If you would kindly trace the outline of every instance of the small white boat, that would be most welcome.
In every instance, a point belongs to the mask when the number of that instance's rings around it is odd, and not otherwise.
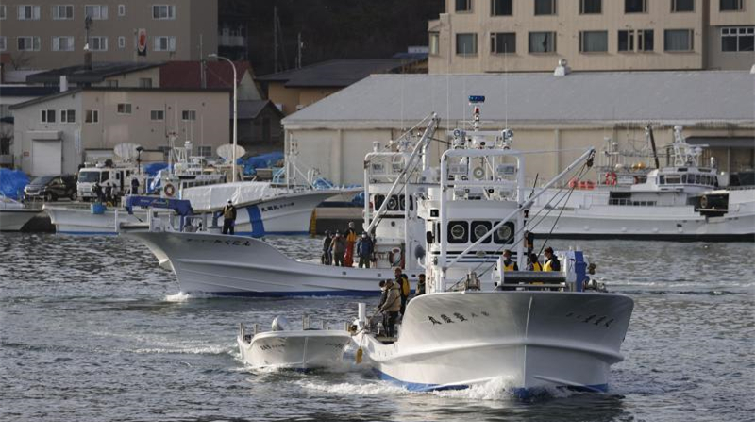
[[[38,209],[27,209],[23,204],[8,197],[0,193],[0,231],[19,231],[35,216],[41,211]]]
[[[308,319],[305,315],[302,330],[290,330],[287,321],[281,317],[277,317],[272,323],[272,331],[260,332],[247,333],[242,324],[237,340],[243,362],[255,368],[272,368],[302,370],[308,370],[331,367],[342,362],[346,346],[351,342],[351,335],[348,331],[342,330],[309,328]]]

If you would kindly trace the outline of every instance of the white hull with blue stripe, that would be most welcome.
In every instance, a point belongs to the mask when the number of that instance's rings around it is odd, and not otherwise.
[[[361,345],[368,362],[372,364],[382,378],[399,384],[410,390],[423,391],[465,388],[502,378],[517,395],[524,395],[563,387],[590,392],[605,392],[608,388],[611,364],[623,360],[619,350],[627,331],[633,304],[632,300],[625,296],[596,293],[492,292],[442,293],[417,296],[409,302],[396,342],[385,345],[369,334],[360,334],[354,340]]]

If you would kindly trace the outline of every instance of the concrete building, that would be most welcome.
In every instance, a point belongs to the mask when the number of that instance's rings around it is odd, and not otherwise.
[[[0,5],[0,52],[8,53],[12,67],[16,69],[50,69],[81,63],[81,55],[72,52],[82,52],[87,41],[86,17],[90,16],[92,20],[89,36],[89,45],[95,61],[141,61],[198,60],[218,51],[218,9],[217,0],[187,0],[168,2],[157,2],[145,0],[100,0],[96,2],[77,0],[70,0],[57,4],[47,1],[33,0],[29,1],[5,0]],[[141,55],[138,51],[138,39],[141,32],[146,38],[146,51]]]
[[[189,90],[154,88],[150,89],[132,88],[76,88],[75,89],[38,98],[9,107],[15,119],[13,150],[14,165],[32,176],[66,174],[75,174],[80,164],[92,158],[110,158],[115,145],[126,142],[141,144],[147,151],[169,151],[171,134],[175,134],[177,144],[192,140],[199,155],[211,156],[219,145],[229,142],[229,90]]]
[[[390,59],[354,59],[330,60],[300,68],[263,76],[257,78],[268,98],[275,103],[282,112],[287,115],[310,105],[372,74],[403,73],[424,73],[422,65],[418,66],[423,60],[415,57]]]
[[[515,149],[561,151],[539,154],[528,161],[527,176],[533,180],[538,174],[540,182],[553,176],[589,146],[602,147],[606,138],[618,143],[620,149],[627,150],[645,145],[644,128],[649,124],[654,127],[658,146],[672,142],[673,125],[682,125],[689,142],[709,145],[721,171],[738,171],[755,167],[755,112],[753,98],[755,75],[740,71],[700,71],[695,72],[610,72],[574,73],[563,76],[541,73],[497,75],[374,75],[285,118],[283,122],[287,142],[297,140],[300,161],[337,183],[362,183],[364,155],[373,149],[373,142],[387,143],[435,110],[442,119],[436,138],[444,139],[444,131],[460,127],[470,128],[471,109],[468,103],[468,95],[486,95],[486,101],[481,106],[481,129],[500,130],[508,126],[513,129]],[[437,160],[446,147],[435,141],[430,148],[433,161]]]
[[[755,62],[755,0],[446,0],[446,12],[428,24],[430,53],[429,60],[429,74],[443,74],[550,71],[557,59],[566,59],[573,69],[579,71],[650,70],[749,70]]]
[[[10,85],[0,85],[0,167],[13,168],[12,144],[14,132],[13,118],[10,107],[33,99],[39,97],[52,94],[56,92],[57,88],[32,86]]]

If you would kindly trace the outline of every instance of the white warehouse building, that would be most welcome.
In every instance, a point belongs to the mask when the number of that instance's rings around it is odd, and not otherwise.
[[[514,148],[525,150],[562,150],[557,153],[543,153],[528,161],[527,176],[532,179],[536,174],[543,180],[555,175],[589,145],[600,149],[608,138],[622,149],[635,148],[645,140],[645,125],[652,125],[658,147],[673,142],[673,126],[681,125],[688,142],[709,146],[720,171],[731,172],[750,170],[755,166],[755,75],[744,71],[674,71],[670,72],[614,72],[568,73],[564,76],[539,73],[460,75],[372,75],[282,120],[287,145],[296,140],[299,162],[319,170],[327,178],[338,184],[360,184],[363,178],[363,158],[373,147],[374,142],[384,143],[395,138],[433,111],[442,119],[436,138],[457,127],[470,128],[471,107],[468,102],[468,95],[485,95],[486,101],[481,106],[481,129],[498,130],[508,126],[514,133]],[[435,162],[446,146],[436,141],[430,150]]]

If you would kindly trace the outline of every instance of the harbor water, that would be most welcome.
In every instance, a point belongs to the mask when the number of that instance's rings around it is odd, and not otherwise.
[[[628,294],[636,304],[622,352],[627,359],[613,366],[610,394],[557,393],[524,401],[508,395],[505,379],[462,391],[414,394],[375,378],[372,373],[354,364],[352,358],[330,371],[308,374],[284,372],[256,372],[243,367],[235,340],[239,323],[268,325],[279,314],[295,324],[307,313],[315,325],[325,320],[332,328],[354,318],[359,300],[375,305],[377,298],[309,297],[276,299],[199,297],[180,294],[173,274],[158,267],[156,259],[139,243],[116,237],[70,237],[47,234],[0,234],[0,421],[263,421],[267,420],[388,421],[480,421],[527,420],[593,421],[755,421],[755,268],[750,261],[755,254],[755,244],[721,244],[608,241],[578,243],[598,265],[598,275],[612,291]],[[305,238],[269,238],[290,256],[305,259],[319,259],[320,240]],[[568,247],[572,242],[555,241],[555,249]]]

